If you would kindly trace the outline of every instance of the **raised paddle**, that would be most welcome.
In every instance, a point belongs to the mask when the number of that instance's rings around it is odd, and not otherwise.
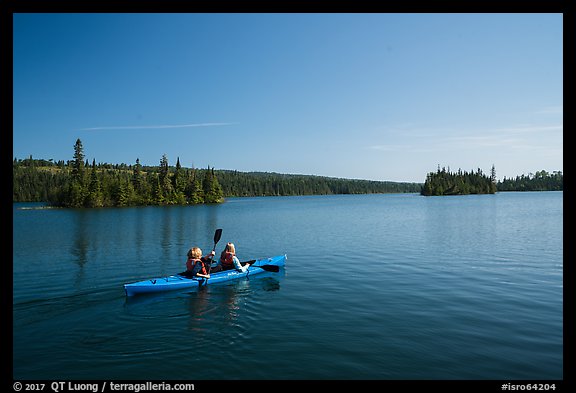
[[[212,252],[214,252],[216,248],[216,246],[220,239],[222,234],[222,229],[220,228],[218,229],[216,229],[214,236],[214,246]],[[213,256],[211,256],[211,258],[208,271],[208,275],[209,275],[211,270],[213,258]]]
[[[222,233],[222,229],[218,228],[220,229],[216,229],[214,236],[214,246],[212,251],[215,251],[216,245],[219,241],[221,238]]]

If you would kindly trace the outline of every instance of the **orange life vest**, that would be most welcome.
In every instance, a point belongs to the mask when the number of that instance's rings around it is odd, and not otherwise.
[[[234,254],[230,252],[226,252],[221,255],[221,259],[220,261],[222,265],[223,269],[230,269],[235,267],[234,264],[233,260]]]
[[[195,259],[189,258],[186,263],[187,271],[193,271],[194,267],[197,263],[200,263],[201,264],[201,268],[199,272],[200,273],[206,275],[207,273],[204,261],[201,259]]]

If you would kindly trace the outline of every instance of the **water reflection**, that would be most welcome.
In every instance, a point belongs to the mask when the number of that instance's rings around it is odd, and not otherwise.
[[[209,228],[213,228],[214,230],[218,228],[218,215],[221,208],[222,207],[218,204],[215,204],[211,205],[207,205],[205,206],[206,210],[206,219],[207,223],[206,227]]]
[[[187,244],[186,231],[187,224],[186,215],[186,211],[183,209],[178,209],[177,214],[176,232],[175,236],[177,248],[181,249],[185,249]]]
[[[164,263],[171,263],[176,260],[185,262],[188,249],[194,246],[199,246],[205,254],[212,249],[213,243],[212,241],[214,232],[218,227],[219,205],[201,205],[199,206],[172,206],[160,208],[160,219],[153,224],[161,232],[158,236],[162,252],[161,257]]]
[[[207,326],[205,322],[204,322],[206,315],[210,309],[211,305],[211,298],[209,288],[204,286],[199,288],[196,292],[191,293],[188,303],[188,310],[190,317],[188,326],[190,330],[196,332],[206,330]]]
[[[172,215],[173,209],[170,207],[166,207],[161,209],[161,221],[159,224],[161,233],[159,237],[161,241],[160,245],[162,250],[161,266],[161,270],[165,270],[166,264],[170,259],[170,252],[172,249]]]
[[[90,237],[88,233],[89,219],[87,216],[88,212],[80,209],[75,213],[75,229],[73,233],[76,235],[73,242],[71,252],[71,253],[76,257],[74,261],[81,269],[85,265],[88,259],[87,255],[90,243]]]
[[[245,310],[247,304],[253,300],[258,302],[262,291],[278,291],[280,288],[280,281],[276,278],[271,276],[279,273],[263,273],[253,278],[244,278],[227,285],[223,285],[200,287],[197,291],[190,293],[188,304],[189,321],[188,326],[190,330],[196,332],[205,330],[208,325],[214,325],[215,323],[219,326],[225,324],[226,326],[235,325],[242,314]],[[214,321],[216,318],[218,322]]]
[[[89,211],[82,209],[78,209],[74,215],[75,229],[72,233],[75,235],[72,242],[71,253],[74,257],[73,261],[78,267],[75,277],[74,284],[75,288],[79,288],[85,276],[85,266],[88,261],[88,251],[90,247],[90,243],[91,235],[88,229],[90,226],[90,218],[88,217]]]
[[[134,221],[135,225],[133,231],[135,235],[136,256],[138,260],[143,260],[143,247],[145,243],[145,230],[144,232],[145,227],[144,214],[148,211],[144,208],[135,208],[135,217]]]

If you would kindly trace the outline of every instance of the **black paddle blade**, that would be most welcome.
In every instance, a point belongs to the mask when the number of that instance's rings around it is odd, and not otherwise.
[[[273,272],[279,272],[279,266],[275,265],[260,265],[256,266],[252,266],[261,268],[266,271]],[[257,260],[248,260],[250,261],[242,262],[241,263],[242,265],[249,264],[249,265],[253,265],[256,261]]]
[[[222,233],[222,229],[218,229],[215,231],[214,238],[214,242],[215,244],[218,243],[221,237]]]
[[[279,266],[275,265],[262,265],[257,267],[261,268],[266,271],[271,272],[279,272]]]

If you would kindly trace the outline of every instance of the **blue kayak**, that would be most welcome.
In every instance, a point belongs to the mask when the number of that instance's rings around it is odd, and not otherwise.
[[[268,271],[278,271],[278,268],[285,265],[287,255],[282,255],[268,258],[258,259],[254,262],[250,261],[250,266],[246,272],[240,272],[234,269],[211,273],[209,279],[202,278],[198,277],[190,278],[180,275],[173,275],[165,277],[155,278],[145,280],[133,283],[124,284],[124,288],[127,296],[131,296],[141,294],[167,291],[198,287],[204,285],[224,282],[261,273]]]

